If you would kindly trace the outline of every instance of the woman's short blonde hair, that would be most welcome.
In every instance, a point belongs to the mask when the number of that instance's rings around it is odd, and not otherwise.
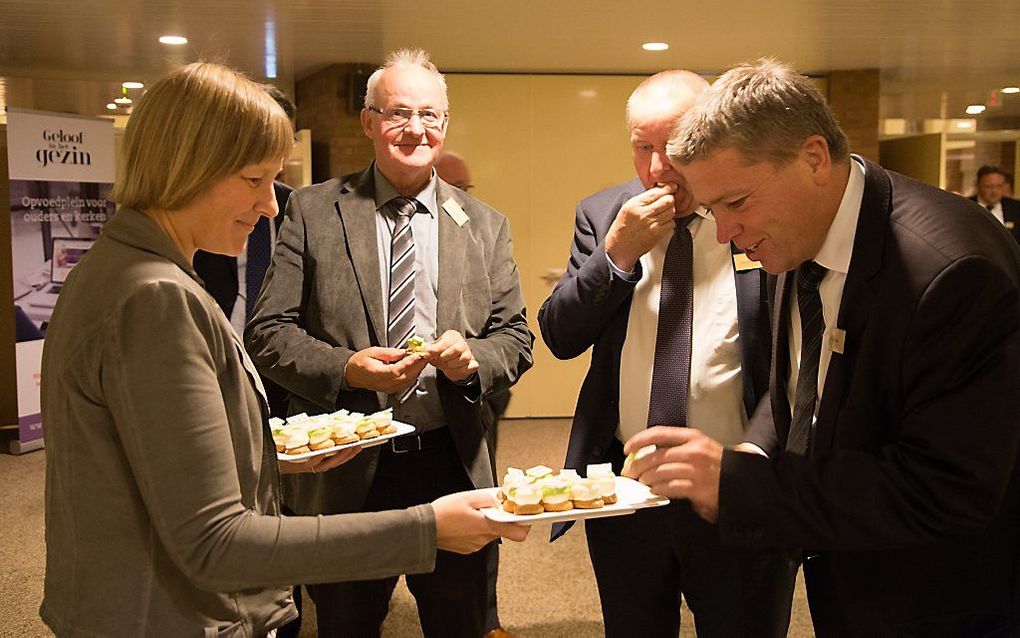
[[[179,210],[221,179],[249,165],[288,155],[293,144],[293,127],[285,112],[263,87],[236,70],[213,63],[193,63],[176,70],[151,86],[133,111],[125,131],[112,198],[119,204],[141,210],[156,209]]]

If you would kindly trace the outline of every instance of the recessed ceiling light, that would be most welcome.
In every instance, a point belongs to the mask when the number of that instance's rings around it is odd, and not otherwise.
[[[115,110],[119,107],[118,106],[117,104],[111,102],[111,103],[106,104],[106,108],[109,110]]]
[[[969,105],[966,109],[966,113],[973,115],[980,114],[985,111],[986,107],[983,105],[978,104]]]
[[[175,45],[181,45],[185,44],[189,41],[186,37],[174,35],[166,35],[159,37],[159,42],[164,44]]]
[[[1001,92],[1007,94],[1013,94],[1020,93],[1020,87],[1012,86],[1001,88]]]
[[[662,42],[647,42],[641,45],[643,49],[649,51],[663,51],[668,49],[669,47],[668,43]]]
[[[132,103],[132,99],[124,97],[120,97],[115,99],[114,102],[117,104],[123,105],[127,105]]]
[[[141,82],[128,81],[122,83],[122,87],[126,89],[140,89],[144,88],[144,84]]]

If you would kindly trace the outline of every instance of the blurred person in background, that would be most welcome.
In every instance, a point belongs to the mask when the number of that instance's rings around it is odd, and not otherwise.
[[[1006,174],[996,166],[985,165],[978,170],[975,184],[977,192],[968,199],[977,202],[984,207],[1001,223],[1007,228],[1015,239],[1020,243],[1020,202],[1011,198],[1006,194],[1007,188]]]

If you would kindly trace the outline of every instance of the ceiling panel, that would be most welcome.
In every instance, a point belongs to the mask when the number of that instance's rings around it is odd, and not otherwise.
[[[827,1],[819,0],[732,1],[724,3],[648,0],[640,3],[591,0],[560,0],[507,2],[455,0],[427,3],[404,1],[142,0],[130,1],[66,0],[0,0],[0,75],[7,77],[7,103],[23,107],[28,94],[36,102],[67,81],[95,81],[99,89],[83,90],[81,110],[101,110],[122,79],[152,80],[177,64],[199,58],[228,62],[259,78],[271,76],[287,89],[299,78],[334,62],[378,63],[390,49],[417,45],[428,49],[441,69],[455,71],[646,73],[676,66],[714,74],[736,63],[763,56],[776,56],[805,72],[818,73],[834,69],[877,68],[882,72],[883,116],[914,118],[959,116],[968,102],[987,101],[992,90],[1020,82],[1020,3],[1015,0],[977,0],[965,3],[946,0]],[[988,114],[1020,115],[1019,96],[998,96],[1002,104]],[[181,49],[158,44],[157,36],[168,33],[185,34],[191,41]],[[642,51],[640,43],[652,40],[669,42],[672,48],[659,54]]]

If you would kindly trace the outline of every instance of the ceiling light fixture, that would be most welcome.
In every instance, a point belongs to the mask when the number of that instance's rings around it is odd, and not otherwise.
[[[189,41],[186,37],[174,35],[166,35],[159,37],[159,42],[164,44],[173,45],[181,45],[185,44]]]
[[[978,104],[975,104],[967,106],[966,111],[967,114],[974,115],[980,114],[984,112],[986,108],[984,105]]]
[[[109,110],[115,110],[119,107],[118,106],[117,104],[111,102],[111,103],[106,104],[106,108]]]
[[[132,103],[132,99],[125,97],[115,98],[114,103],[122,105],[127,105]]]
[[[144,84],[142,82],[129,81],[121,83],[124,89],[140,89],[144,88]]]
[[[647,42],[642,44],[642,48],[647,51],[663,51],[669,49],[669,44],[664,42]]]
[[[1001,92],[1005,94],[1013,94],[1020,93],[1020,87],[1014,86],[1009,86],[1001,89]]]

